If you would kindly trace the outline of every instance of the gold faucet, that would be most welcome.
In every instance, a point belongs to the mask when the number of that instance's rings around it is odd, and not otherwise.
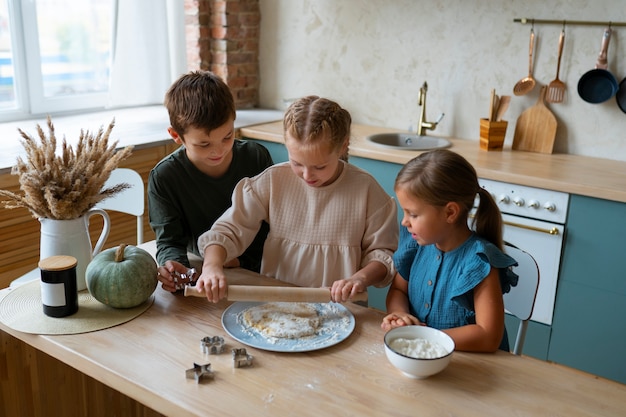
[[[420,137],[426,134],[426,130],[434,130],[437,126],[444,116],[444,113],[441,114],[436,122],[429,122],[425,121],[426,109],[426,95],[428,87],[427,82],[424,82],[422,86],[419,91],[418,100],[418,106],[421,106],[421,108],[418,125],[417,126],[417,133]]]

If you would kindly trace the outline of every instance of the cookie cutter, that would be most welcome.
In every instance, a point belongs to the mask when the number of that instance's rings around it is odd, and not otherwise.
[[[224,346],[224,338],[217,336],[208,336],[201,339],[201,348],[204,354],[219,354],[223,352]]]
[[[248,354],[245,348],[233,348],[232,350],[233,362],[233,366],[236,368],[247,366],[252,366],[253,356]]]
[[[195,379],[196,383],[200,383],[200,379],[213,379],[215,374],[211,370],[211,363],[201,365],[194,362],[193,368],[186,370],[186,379]]]
[[[175,271],[171,274],[173,278],[176,290],[182,290],[186,285],[190,285],[195,283],[198,277],[197,272],[195,268],[188,268],[186,273],[182,273]]]

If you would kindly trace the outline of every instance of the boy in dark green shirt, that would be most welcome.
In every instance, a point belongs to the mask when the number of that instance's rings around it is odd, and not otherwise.
[[[151,171],[148,184],[148,199],[150,223],[156,234],[159,274],[158,278],[165,290],[175,292],[176,288],[173,276],[174,272],[186,273],[189,266],[188,252],[201,256],[196,245],[199,235],[210,229],[214,222],[231,204],[232,191],[241,178],[255,176],[273,163],[268,150],[256,142],[235,140],[234,123],[236,115],[233,97],[227,85],[213,73],[205,71],[194,71],[180,77],[170,88],[166,94],[164,103],[168,111],[171,126],[167,129],[174,141],[182,146],[159,162]],[[263,245],[269,227],[265,223],[255,240],[241,256],[226,266],[238,266],[259,272]]]

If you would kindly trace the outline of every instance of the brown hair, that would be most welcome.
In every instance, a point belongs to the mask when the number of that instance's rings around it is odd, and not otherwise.
[[[285,114],[283,123],[284,133],[289,135],[303,145],[319,145],[321,140],[327,141],[331,150],[339,150],[350,137],[351,116],[349,112],[331,100],[312,95],[297,100],[290,105]],[[348,160],[348,151],[340,159]]]
[[[231,118],[236,118],[236,111],[232,94],[229,88],[220,77],[208,71],[193,71],[179,77],[170,87],[165,96],[164,104],[169,114],[170,124],[174,130],[182,137],[189,128],[196,128],[203,129],[208,132],[223,125]]]
[[[395,189],[403,189],[430,205],[442,207],[449,202],[455,202],[460,205],[463,212],[458,221],[466,222],[477,194],[479,195],[479,204],[472,225],[478,235],[488,240],[501,249],[503,248],[502,231],[502,218],[498,207],[491,194],[479,186],[476,171],[470,163],[460,155],[447,149],[439,149],[423,153],[406,163],[397,175],[395,183]]]

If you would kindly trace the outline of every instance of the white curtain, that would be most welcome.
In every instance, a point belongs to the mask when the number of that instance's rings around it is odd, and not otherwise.
[[[113,0],[114,4],[112,60],[109,92],[108,107],[127,107],[162,103],[166,91],[174,80],[186,71],[185,34],[184,27],[184,7],[183,0]]]

